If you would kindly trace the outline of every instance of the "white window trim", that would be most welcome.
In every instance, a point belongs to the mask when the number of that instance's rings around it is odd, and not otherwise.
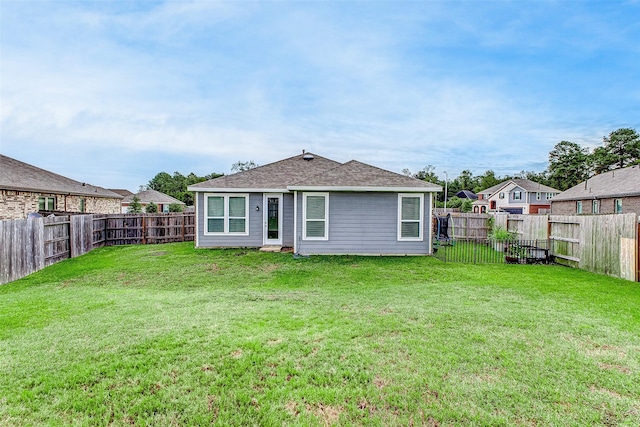
[[[539,200],[537,201],[541,200],[542,197],[541,192],[536,192],[536,200]]]
[[[547,192],[546,195],[547,200],[549,200],[553,198],[554,194],[554,193]]]
[[[513,191],[513,200],[522,200],[522,192],[520,191]],[[518,197],[516,199],[516,195],[517,193]]]
[[[614,199],[614,212],[615,214],[619,214],[623,213],[623,205],[621,197],[616,199]],[[620,211],[618,211],[618,210],[618,203],[619,201]]]
[[[329,241],[329,192],[308,192],[303,193],[302,214],[302,240],[311,241]],[[325,219],[324,217],[325,224],[324,237],[307,237],[307,196],[321,196],[325,197]],[[318,220],[312,220],[315,221],[320,221]]]
[[[397,222],[397,241],[423,241],[424,239],[424,194],[422,193],[398,193],[398,206],[397,213],[398,211]],[[420,200],[419,227],[419,237],[402,237],[402,222],[415,222],[415,220],[410,220],[402,221],[402,197],[411,197],[413,198],[418,197]]]
[[[599,214],[600,210],[600,203],[598,199],[594,199],[592,202],[592,213],[595,214]]]
[[[583,212],[583,202],[581,201],[577,201],[576,204],[576,213],[578,214],[582,214]]]
[[[220,236],[224,235],[233,236],[249,236],[249,193],[204,193],[204,235]],[[245,197],[245,232],[229,232],[229,197]],[[208,220],[210,218],[208,211],[208,197],[222,197],[224,200],[223,204],[224,214],[223,218],[224,226],[224,232],[208,232]],[[238,219],[240,217],[234,217],[234,219]]]

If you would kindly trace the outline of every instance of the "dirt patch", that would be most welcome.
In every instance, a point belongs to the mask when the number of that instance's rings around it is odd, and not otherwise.
[[[237,349],[231,353],[231,355],[234,359],[238,359],[243,356],[243,351],[241,349]]]
[[[326,405],[322,403],[315,404],[317,405],[306,404],[306,410],[314,414],[317,418],[323,422],[325,426],[329,426],[335,424],[339,419],[341,414],[344,410],[343,407],[339,406]]]
[[[270,346],[278,345],[279,344],[283,342],[283,340],[281,339],[275,339],[267,341],[267,345]]]
[[[590,391],[605,394],[611,397],[618,399],[622,399],[623,397],[622,395],[618,393],[618,392],[603,388],[597,387],[593,385],[589,387]]]
[[[621,373],[626,374],[630,374],[631,371],[628,367],[620,365],[615,364],[599,363],[599,367],[604,370],[615,370]]]
[[[374,385],[379,389],[382,389],[386,387],[390,382],[387,380],[383,378],[379,377],[375,377],[373,381]]]
[[[285,403],[285,408],[286,412],[290,414],[292,416],[297,417],[300,413],[300,412],[297,407],[297,402],[293,401],[292,401]]]

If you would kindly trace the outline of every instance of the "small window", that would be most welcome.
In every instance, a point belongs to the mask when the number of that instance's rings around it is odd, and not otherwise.
[[[541,200],[541,192],[537,192],[536,195],[536,200],[539,200],[537,201]]]
[[[597,200],[593,200],[592,203],[592,213],[596,214],[599,213],[599,201]]]
[[[402,241],[407,240],[412,240],[423,241],[422,231],[423,227],[423,207],[424,203],[423,194],[399,194],[398,199],[398,240]]]
[[[481,206],[481,213],[486,213],[487,208],[485,207],[487,206]]]
[[[81,213],[85,213],[86,209],[86,199],[84,198],[80,198],[79,209]]]
[[[555,194],[556,193],[548,192],[547,191],[546,196],[547,200],[549,200],[553,198]]]
[[[615,199],[614,202],[614,212],[617,214],[619,214],[623,212],[622,205],[622,199]]]
[[[39,203],[38,210],[41,211],[55,211],[56,209],[56,198],[54,197],[39,197]]]
[[[500,192],[499,194],[499,198],[502,199],[504,199],[504,192]]]
[[[248,207],[249,197],[245,194],[240,195],[234,194],[226,195],[205,195],[206,205],[206,230],[205,234],[223,234],[248,235]]]
[[[328,240],[328,193],[303,193],[303,240]]]
[[[521,191],[514,191],[513,194],[513,200],[521,200],[522,196]]]
[[[583,210],[582,201],[577,201],[576,204],[576,213],[578,214],[582,214],[583,212]]]

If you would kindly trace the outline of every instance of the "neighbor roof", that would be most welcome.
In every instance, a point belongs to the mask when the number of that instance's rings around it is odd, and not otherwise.
[[[302,180],[289,186],[288,189],[293,190],[349,190],[382,191],[388,190],[403,191],[425,190],[430,191],[442,191],[441,187],[435,184],[389,171],[353,160]]]
[[[152,202],[155,204],[171,204],[175,203],[178,204],[185,205],[185,203],[173,197],[161,192],[152,189],[148,189],[134,194],[127,195],[122,201],[124,203],[128,203],[132,202],[134,196],[137,196],[139,198],[139,202],[143,204],[148,204]]]
[[[528,192],[543,192],[558,193],[561,191],[545,185],[544,185],[528,179],[520,178],[505,180],[501,183],[479,192],[478,194],[494,194],[504,187],[510,183],[514,183],[514,184]]]
[[[311,153],[304,153],[299,155],[230,175],[223,176],[189,186],[188,191],[213,191],[261,189],[286,190],[287,186],[324,171],[340,165],[340,163]],[[305,161],[305,157],[311,159]]]
[[[64,194],[108,198],[122,199],[123,196],[101,187],[91,185],[79,182],[3,155],[0,155],[0,188],[7,190],[24,191],[44,193]]]
[[[617,197],[640,196],[640,165],[636,165],[630,167],[610,171],[594,176],[583,182],[561,193],[553,198],[551,202],[566,200],[574,200]]]

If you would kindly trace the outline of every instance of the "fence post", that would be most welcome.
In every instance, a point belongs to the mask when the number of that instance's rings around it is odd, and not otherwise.
[[[142,244],[146,244],[146,218],[144,214],[142,214]]]

